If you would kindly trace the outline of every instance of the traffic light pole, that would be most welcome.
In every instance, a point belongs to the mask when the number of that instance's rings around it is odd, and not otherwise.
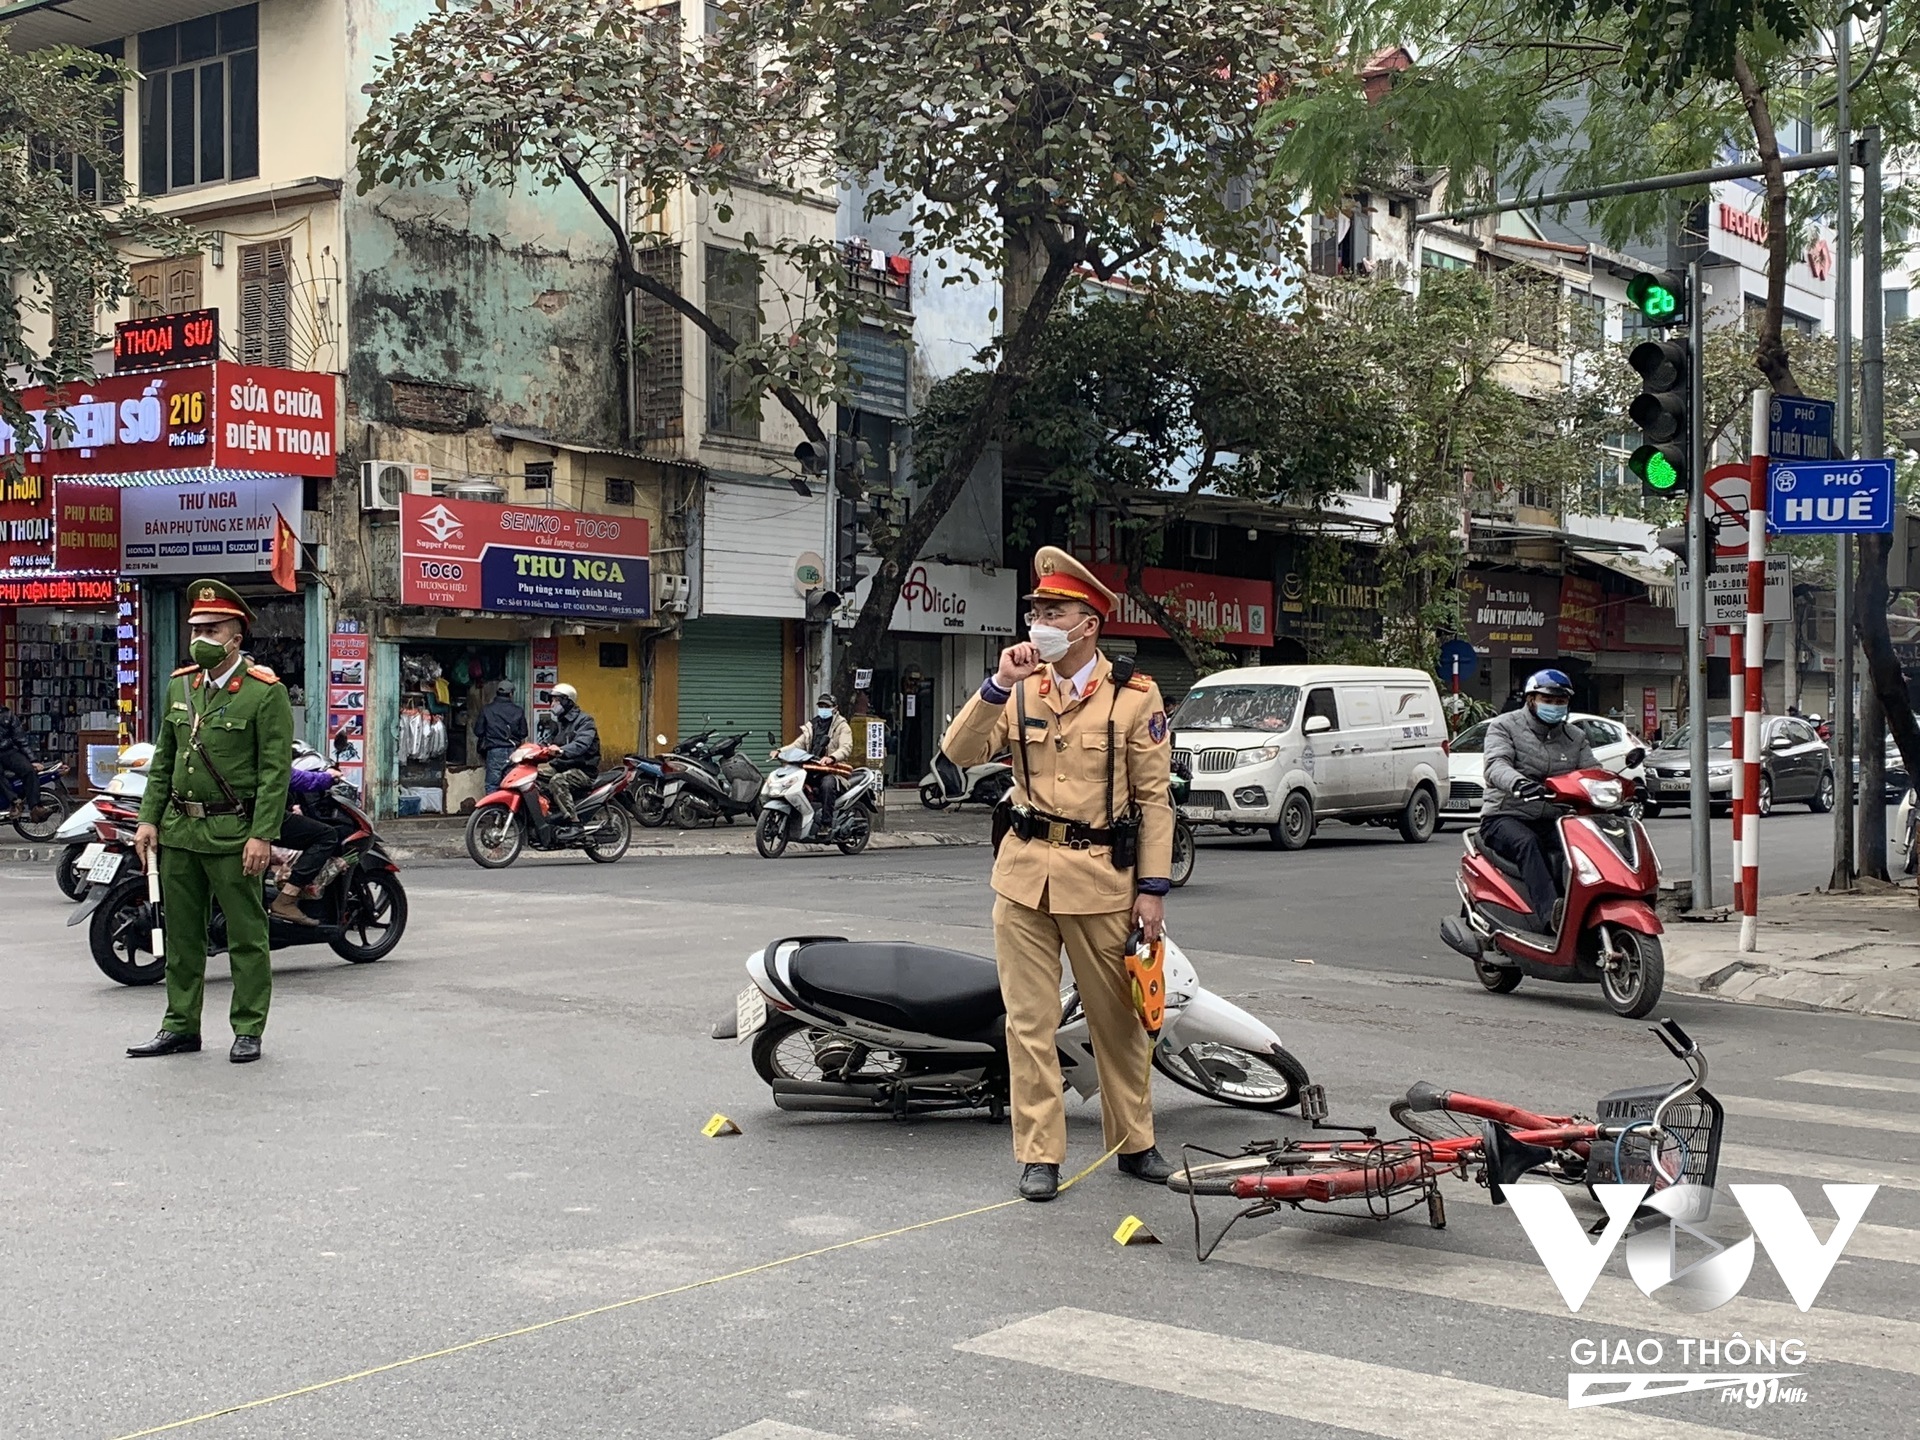
[[[1705,479],[1707,467],[1704,418],[1704,310],[1700,262],[1694,258],[1687,269],[1690,360],[1689,371],[1689,498],[1687,525],[1688,570],[1692,580],[1689,597],[1687,721],[1689,737],[1689,812],[1691,836],[1691,911],[1700,912],[1712,908],[1711,808],[1708,775],[1709,756],[1707,712],[1707,577],[1709,573]]]
[[[1846,460],[1853,455],[1852,351],[1853,148],[1850,127],[1850,67],[1851,27],[1848,12],[1842,7],[1836,29],[1836,150],[1841,158],[1835,167],[1837,248],[1834,329],[1837,345],[1835,440],[1837,459]],[[1855,887],[1853,754],[1854,750],[1854,640],[1852,630],[1853,536],[1836,535],[1835,618],[1834,652],[1836,692],[1830,705],[1836,782],[1832,869],[1828,886],[1831,891],[1852,891]]]

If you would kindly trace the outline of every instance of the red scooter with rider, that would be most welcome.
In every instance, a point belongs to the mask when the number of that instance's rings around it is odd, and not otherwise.
[[[1654,909],[1659,879],[1658,863],[1644,827],[1626,808],[1634,796],[1634,782],[1599,765],[1583,734],[1566,724],[1573,687],[1564,672],[1546,668],[1528,678],[1525,705],[1490,722],[1485,743],[1486,799],[1479,828],[1468,832],[1458,881],[1463,913],[1440,927],[1445,943],[1471,959],[1481,983],[1493,993],[1510,993],[1524,978],[1599,984],[1609,1008],[1631,1018],[1642,1018],[1657,1005],[1664,983],[1661,926]],[[1637,749],[1623,759],[1629,769],[1645,756]]]

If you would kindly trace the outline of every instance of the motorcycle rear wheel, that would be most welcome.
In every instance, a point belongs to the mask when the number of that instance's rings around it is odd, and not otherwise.
[[[788,1017],[773,1018],[754,1038],[751,1048],[752,1065],[765,1083],[770,1085],[776,1080],[820,1081],[829,1077],[827,1069],[821,1062],[821,1044],[850,1045],[831,1033]],[[841,1065],[835,1065],[832,1078],[853,1083],[873,1083],[892,1078],[905,1070],[904,1058],[895,1052],[871,1049],[851,1075],[844,1074]]]
[[[330,947],[343,958],[358,965],[381,960],[397,946],[405,930],[408,914],[407,896],[396,874],[355,869],[346,877],[341,936],[329,940]]]
[[[633,792],[632,807],[634,817],[643,828],[657,828],[665,823],[667,812],[666,802],[658,787],[651,785]]]
[[[1291,1108],[1298,1103],[1302,1087],[1310,1082],[1303,1064],[1281,1047],[1269,1055],[1252,1052],[1218,1042],[1198,1041],[1175,1053],[1156,1045],[1153,1057],[1154,1067],[1178,1085],[1211,1099],[1242,1108],[1275,1111]]]
[[[863,809],[845,821],[845,833],[835,842],[843,855],[857,855],[866,849],[871,838],[871,820]]]
[[[945,792],[940,785],[931,783],[919,787],[919,799],[924,808],[935,811],[943,810],[946,806]]]
[[[582,845],[589,858],[597,863],[614,863],[622,858],[631,844],[632,834],[631,820],[624,808],[609,804],[595,817]]]
[[[666,812],[668,822],[676,829],[685,830],[694,828],[704,817],[699,803],[691,793],[683,792]]]
[[[1182,819],[1176,819],[1172,847],[1172,856],[1169,876],[1172,886],[1177,888],[1185,885],[1193,873],[1196,856],[1196,841],[1192,824]]]
[[[50,782],[42,785],[40,797],[42,805],[50,812],[44,820],[33,821],[24,801],[17,802],[14,812],[13,826],[22,837],[32,842],[44,842],[52,839],[64,823],[72,805],[63,790]]]
[[[116,883],[89,921],[89,946],[96,965],[109,979],[126,986],[151,985],[164,978],[165,960],[151,954],[152,932],[144,917],[147,901],[145,877],[130,877]]]
[[[515,814],[505,804],[495,803],[478,806],[470,815],[465,832],[465,844],[470,857],[476,864],[488,869],[502,869],[511,865],[519,858],[525,843],[525,831]]]
[[[755,841],[757,851],[763,858],[778,859],[784,854],[788,844],[788,811],[770,809],[762,812],[756,824]]]
[[[78,842],[68,845],[56,861],[55,872],[56,883],[62,894],[71,901],[78,902],[84,898],[89,887],[89,881],[76,869],[76,863],[84,847]]]

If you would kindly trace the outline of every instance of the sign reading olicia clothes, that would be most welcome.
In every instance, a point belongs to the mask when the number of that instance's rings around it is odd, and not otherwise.
[[[401,496],[402,602],[408,605],[583,617],[648,618],[651,612],[648,524],[644,519],[451,499],[408,493]]]

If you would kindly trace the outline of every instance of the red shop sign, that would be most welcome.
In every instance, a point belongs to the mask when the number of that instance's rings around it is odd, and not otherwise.
[[[65,571],[118,571],[120,564],[121,489],[112,485],[80,483],[62,480],[55,483],[55,552],[58,569]]]
[[[1272,645],[1273,586],[1270,582],[1147,567],[1142,576],[1146,591],[1179,615],[1193,632],[1214,644],[1263,647]],[[1160,637],[1166,634],[1146,610],[1126,595],[1125,570],[1121,565],[1089,563],[1088,568],[1120,598],[1118,620],[1104,627],[1104,633],[1117,636]]]
[[[16,475],[0,474],[0,575],[54,570],[52,486],[44,474],[31,469]]]
[[[39,606],[84,603],[106,603],[115,600],[116,581],[109,577],[76,577],[50,574],[34,578],[0,579],[0,606]]]
[[[221,362],[156,372],[113,375],[67,385],[54,397],[44,387],[25,390],[22,399],[34,418],[33,429],[24,438],[0,421],[0,456],[23,451],[49,472],[60,475],[119,474],[147,471],[216,468],[305,476],[332,476],[337,465],[338,381],[331,375]],[[50,407],[68,416],[67,432],[56,439],[47,415]]]

